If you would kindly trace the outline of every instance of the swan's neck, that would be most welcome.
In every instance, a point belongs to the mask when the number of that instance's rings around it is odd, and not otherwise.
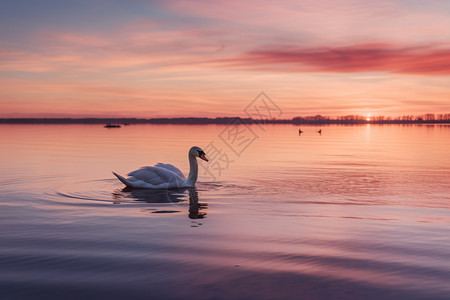
[[[191,155],[188,155],[189,159],[190,171],[187,179],[186,182],[188,186],[195,186],[198,176],[198,166],[197,161],[195,157]]]

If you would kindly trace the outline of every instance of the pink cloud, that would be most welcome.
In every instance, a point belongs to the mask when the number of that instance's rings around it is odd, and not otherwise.
[[[388,44],[364,44],[339,47],[310,48],[290,46],[269,47],[248,52],[242,55],[217,61],[224,66],[241,69],[247,69],[263,71],[288,72],[314,72],[337,73],[370,72],[387,72],[407,74],[440,75],[450,75],[450,49],[430,46],[412,47],[398,47]]]
[[[203,29],[199,30],[188,28],[181,30],[158,30],[158,28],[148,28],[138,22],[132,26],[144,26],[144,29],[138,30],[131,33],[127,30],[115,32],[113,36],[106,34],[91,34],[72,32],[44,32],[36,35],[32,42],[33,48],[23,48],[11,46],[0,48],[0,71],[37,72],[57,72],[62,71],[68,74],[75,72],[81,72],[100,73],[105,71],[121,73],[130,69],[137,70],[143,70],[147,69],[153,71],[176,67],[182,70],[186,65],[198,66],[207,59],[210,55],[214,56],[222,50],[224,46],[221,40],[215,37],[220,34],[219,29]]]
[[[372,40],[389,40],[404,43],[447,41],[450,36],[450,28],[444,4],[432,6],[424,4],[424,9],[420,9],[405,2],[386,0],[369,0],[365,1],[353,0],[285,0],[275,2],[268,0],[260,0],[241,1],[233,0],[221,2],[201,0],[197,1],[175,0],[167,2],[168,9],[178,13],[199,18],[204,18],[224,24],[229,28],[234,28],[238,33],[233,38],[245,37],[241,41],[246,42],[249,38],[255,45],[265,40],[281,39],[294,40],[304,42],[311,46],[326,45],[339,45],[353,43],[368,43]],[[261,37],[255,40],[255,36]]]

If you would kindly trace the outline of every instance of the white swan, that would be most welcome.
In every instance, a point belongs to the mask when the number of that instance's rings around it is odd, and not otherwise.
[[[144,166],[137,170],[128,173],[128,179],[114,172],[113,173],[118,179],[128,187],[141,188],[163,189],[170,188],[182,188],[195,186],[198,176],[198,166],[196,156],[206,161],[208,161],[203,150],[195,145],[189,150],[188,155],[190,167],[190,171],[187,179],[179,169],[170,164],[159,163],[154,166]]]

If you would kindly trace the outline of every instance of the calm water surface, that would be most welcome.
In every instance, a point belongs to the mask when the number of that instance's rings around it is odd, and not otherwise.
[[[130,125],[117,129],[107,129],[97,125],[0,125],[0,299],[420,299],[450,299],[450,126],[322,126],[322,134],[317,133],[318,127],[302,127],[304,133],[299,137],[297,127],[288,125],[244,126],[234,132],[225,126]],[[200,164],[200,174],[196,189],[170,191],[128,190],[110,173],[115,171],[123,175],[142,166],[160,162],[171,163],[188,173],[187,150],[194,145],[202,147],[210,158],[210,164]]]

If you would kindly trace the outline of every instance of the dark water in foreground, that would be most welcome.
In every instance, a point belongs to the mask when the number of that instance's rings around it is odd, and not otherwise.
[[[304,134],[298,136],[298,127],[280,125],[246,128],[248,136],[232,141],[233,135],[223,126],[133,125],[110,130],[97,125],[0,125],[0,299],[450,299],[450,126],[327,126],[319,136],[317,127],[303,127]],[[187,151],[191,145],[201,146],[210,158],[209,170],[202,164],[196,190],[159,191],[123,190],[123,185],[110,174],[112,170],[124,174],[141,166],[161,162],[172,163],[187,173]]]

